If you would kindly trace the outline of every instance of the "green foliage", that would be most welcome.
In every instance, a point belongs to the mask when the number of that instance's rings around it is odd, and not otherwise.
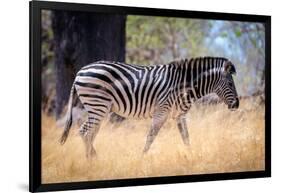
[[[235,34],[237,38],[241,37],[242,34],[241,29],[237,28],[235,31]]]
[[[128,16],[126,28],[127,36],[127,43],[126,47],[127,51],[127,62],[148,64],[153,63],[166,63],[177,58],[189,57],[197,55],[198,52],[203,50],[202,43],[203,45],[204,37],[208,32],[208,30],[212,25],[209,21],[179,18],[158,17],[142,16]]]
[[[219,35],[223,38],[227,38],[228,36],[227,32],[224,31]]]

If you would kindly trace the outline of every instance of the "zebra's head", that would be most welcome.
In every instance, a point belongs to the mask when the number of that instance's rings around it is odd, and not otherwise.
[[[227,104],[229,109],[232,110],[234,110],[238,108],[239,106],[239,100],[236,89],[234,81],[232,75],[234,75],[236,74],[236,70],[234,65],[228,60],[226,60],[223,65],[221,72],[220,80],[219,80],[215,90],[216,94]]]

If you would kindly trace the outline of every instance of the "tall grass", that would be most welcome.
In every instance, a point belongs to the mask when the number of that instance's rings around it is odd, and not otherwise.
[[[232,112],[228,110],[226,106],[222,104],[214,105],[194,105],[187,116],[191,145],[187,146],[184,145],[174,120],[168,120],[159,133],[147,154],[142,153],[146,138],[146,134],[150,125],[150,120],[127,120],[118,126],[113,125],[106,121],[103,124],[98,134],[94,143],[98,156],[91,160],[87,160],[85,156],[85,148],[83,142],[78,133],[78,126],[72,128],[68,140],[64,146],[61,146],[58,141],[62,132],[62,128],[57,128],[54,118],[43,115],[42,122],[42,182],[47,183],[113,179],[145,177],[161,176],[184,175],[208,173],[216,173],[259,170],[264,170],[264,105],[259,105],[254,98],[241,101],[240,110]]]

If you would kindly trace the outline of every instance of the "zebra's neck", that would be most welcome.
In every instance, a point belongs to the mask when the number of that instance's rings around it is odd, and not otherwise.
[[[203,58],[193,58],[188,61],[184,60],[180,61],[180,65],[181,69],[181,80],[179,85],[180,93],[179,92],[180,97],[178,103],[184,104],[184,106],[187,106],[204,96],[215,92],[216,85],[220,79],[221,75],[221,71],[223,64],[226,60],[224,58],[206,57]]]
[[[192,97],[196,100],[207,95],[215,92],[215,88],[220,77],[220,72],[216,69],[211,69],[207,71],[200,74],[194,79],[193,94],[194,96]]]

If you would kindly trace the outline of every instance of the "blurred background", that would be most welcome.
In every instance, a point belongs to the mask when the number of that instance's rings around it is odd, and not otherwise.
[[[57,118],[61,116],[63,109],[67,102],[70,89],[76,73],[81,67],[98,60],[108,60],[145,65],[154,64],[165,64],[177,59],[204,56],[212,56],[225,57],[231,60],[236,66],[237,74],[234,78],[238,93],[241,97],[260,96],[264,97],[265,47],[265,30],[262,23],[256,23],[229,21],[163,17],[128,15],[120,15],[96,13],[53,11],[42,10],[42,31],[41,35],[42,41],[42,111],[50,115],[56,115]]]

